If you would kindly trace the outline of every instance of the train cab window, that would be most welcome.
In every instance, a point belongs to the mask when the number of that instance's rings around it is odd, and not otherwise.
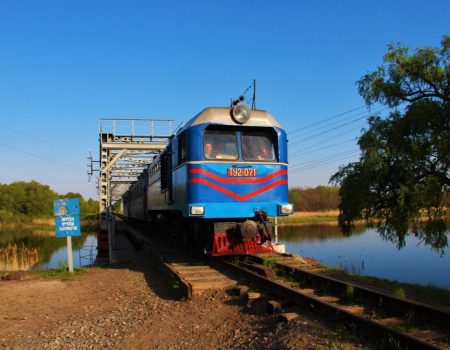
[[[234,160],[238,159],[238,155],[237,142],[236,132],[207,130],[206,129],[204,137],[204,155],[205,159],[230,160]]]
[[[258,133],[242,132],[242,146],[243,160],[275,161],[275,157],[274,146],[270,136],[264,133]]]

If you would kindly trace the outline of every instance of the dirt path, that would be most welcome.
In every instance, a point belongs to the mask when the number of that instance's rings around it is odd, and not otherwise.
[[[212,292],[187,301],[178,299],[176,292],[163,276],[156,261],[151,259],[147,251],[143,250],[133,258],[112,268],[97,269],[68,282],[35,278],[22,281],[0,281],[0,349],[101,349],[105,348],[126,349],[334,349],[353,349],[365,347],[342,340],[341,334],[313,319],[311,315],[303,314],[295,321],[283,324],[276,317],[260,314],[244,305],[225,291]]]

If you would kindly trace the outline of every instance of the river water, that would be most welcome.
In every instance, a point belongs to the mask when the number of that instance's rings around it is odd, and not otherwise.
[[[5,270],[17,270],[61,268],[67,266],[67,238],[55,238],[55,232],[51,229],[16,227],[18,228],[4,228],[0,229],[0,271]],[[95,233],[91,232],[87,232],[78,237],[72,237],[72,241],[73,263],[75,267],[88,265],[95,260],[97,252],[97,238]]]
[[[408,235],[406,239],[406,246],[398,250],[394,243],[383,240],[375,229],[358,228],[350,237],[343,236],[338,227],[326,225],[310,225],[306,226],[289,226],[279,227],[279,242],[286,245],[286,252],[295,253],[305,257],[312,257],[325,265],[338,267],[354,274],[384,278],[403,282],[437,286],[450,289],[450,248],[446,248],[443,255],[420,243],[418,239],[412,235]]]
[[[338,227],[326,225],[308,225],[306,226],[289,226],[279,227],[279,237],[280,243],[285,244],[287,252],[313,258],[328,266],[336,266],[354,274],[384,278],[410,283],[429,284],[450,289],[450,248],[446,249],[443,256],[428,246],[419,243],[418,239],[412,235],[406,237],[406,246],[399,250],[392,242],[384,241],[374,229],[358,228],[351,237],[344,237]],[[0,229],[0,271],[5,270],[7,265],[16,269],[57,268],[63,267],[67,260],[66,238],[55,238],[53,230],[19,229]],[[95,233],[88,232],[79,237],[72,237],[74,266],[88,265],[91,259],[95,261],[97,240]],[[80,251],[82,257],[80,261]]]
[[[96,235],[92,234],[86,234],[81,236],[81,241],[82,245],[73,246],[72,252],[73,254],[73,266],[75,267],[86,266],[92,264],[95,260],[97,253],[97,239]],[[59,268],[61,264],[67,262],[67,244],[53,252],[52,252],[52,253],[49,259],[45,261],[41,261],[32,268],[36,269],[50,269]],[[66,244],[66,238],[57,238],[63,240]]]

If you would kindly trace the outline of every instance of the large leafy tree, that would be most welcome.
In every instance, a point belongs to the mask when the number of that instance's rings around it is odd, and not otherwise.
[[[53,201],[57,198],[80,198],[81,216],[98,213],[98,202],[91,199],[85,200],[81,194],[70,192],[64,195],[61,195],[55,192],[48,186],[35,181],[26,182],[22,181],[18,181],[10,184],[0,184],[0,222],[3,217],[13,217],[18,215],[22,215],[30,218],[41,217],[49,217],[53,216]]]
[[[51,190],[49,186],[41,184],[35,181],[27,182],[19,181],[6,185],[0,185],[0,210],[14,214],[19,214],[31,217],[39,217],[50,216],[53,211],[53,198],[58,197],[57,193]]]
[[[343,166],[330,180],[340,186],[341,197],[339,223],[344,232],[351,233],[355,220],[365,220],[370,224],[377,226],[382,236],[396,242],[399,248],[404,246],[406,232],[411,231],[436,249],[441,250],[447,246],[446,223],[449,219],[450,193],[450,43],[450,36],[444,36],[439,48],[426,47],[417,49],[412,54],[407,48],[400,45],[390,45],[382,65],[374,71],[363,76],[357,83],[359,92],[368,105],[379,103],[389,106],[392,111],[386,119],[374,115],[368,119],[368,127],[357,141],[362,152],[359,161]]]

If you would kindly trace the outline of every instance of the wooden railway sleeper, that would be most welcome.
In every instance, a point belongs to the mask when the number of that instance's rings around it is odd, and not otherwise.
[[[335,290],[337,295],[343,295],[348,294],[348,289],[352,292],[354,301],[360,299],[371,303],[379,307],[392,314],[400,314],[408,312],[411,319],[413,317],[425,323],[429,322],[445,328],[450,328],[450,312],[417,302],[398,298],[392,296],[381,292],[375,291],[366,287],[359,286],[339,280],[335,278],[308,271],[298,267],[292,267],[279,263],[275,263],[275,268],[285,272],[290,275],[296,275],[301,279],[314,285],[313,280],[322,281],[315,283],[318,287],[327,284],[329,288]],[[259,257],[255,257],[258,263],[262,263],[263,259]],[[328,294],[329,291],[323,291],[324,294]]]
[[[259,264],[255,263],[241,262],[239,263],[244,267],[256,272],[261,275],[267,278],[274,279],[276,276],[274,270],[266,266]]]
[[[400,328],[395,325],[407,324],[416,316],[414,312],[407,312],[405,320],[400,319],[393,317],[382,319],[373,319],[368,315],[364,315],[365,307],[358,304],[354,310],[352,306],[342,305],[340,298],[327,295],[318,296],[315,289],[311,294],[311,289],[305,289],[309,292],[303,295],[308,295],[318,301],[340,310],[341,315],[340,318],[352,314],[359,320],[358,323],[365,328],[374,323],[378,324],[383,327],[378,330],[384,329],[392,335],[401,340],[406,344],[414,345],[414,347],[428,349],[440,349],[440,346],[430,342],[429,340],[449,338],[449,334],[446,330],[426,329],[416,330],[412,332],[404,331],[399,331]],[[344,282],[327,277],[325,279],[329,281],[328,283],[339,283],[344,284]],[[383,306],[385,299],[391,298],[390,296],[381,294],[381,302],[379,306]],[[377,292],[361,287],[356,288],[375,294]],[[425,306],[418,303],[412,302],[412,305],[425,308]],[[402,299],[403,304],[408,305]],[[283,267],[289,268],[287,265]],[[396,313],[394,307],[394,315]],[[294,288],[298,290],[302,289]],[[445,346],[448,346],[446,342]]]

